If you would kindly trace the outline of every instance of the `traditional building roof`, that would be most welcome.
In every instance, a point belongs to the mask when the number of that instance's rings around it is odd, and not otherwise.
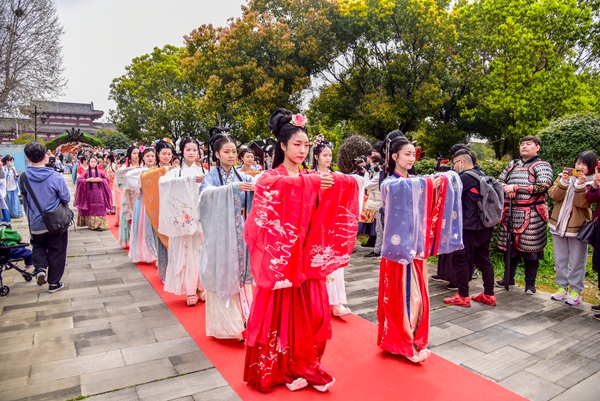
[[[104,111],[94,109],[93,102],[89,103],[75,103],[51,101],[35,101],[34,103],[20,108],[21,112],[27,115],[32,115],[34,112],[34,104],[37,105],[37,110],[38,114],[44,113],[49,116],[62,115],[89,117],[93,119],[98,119],[104,115]]]

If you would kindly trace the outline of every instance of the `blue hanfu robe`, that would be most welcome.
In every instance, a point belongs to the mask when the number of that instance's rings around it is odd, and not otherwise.
[[[239,182],[253,182],[253,178],[231,168],[228,175],[222,167],[216,166],[206,175],[199,190],[200,194],[199,214],[204,234],[204,247],[201,257],[201,280],[207,291],[206,306],[206,335],[218,338],[241,338],[251,308],[253,280],[250,271],[249,257],[244,238],[244,217],[251,206],[252,192],[239,191]]]

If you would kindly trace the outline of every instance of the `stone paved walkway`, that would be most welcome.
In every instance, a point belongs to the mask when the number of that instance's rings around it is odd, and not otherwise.
[[[444,283],[430,281],[431,319],[430,344],[433,352],[445,358],[532,400],[597,400],[600,396],[600,323],[591,318],[590,304],[584,303],[574,307],[550,299],[550,294],[539,292],[531,296],[525,295],[522,288],[516,287],[509,292],[496,288],[498,306],[491,307],[473,302],[471,308],[449,306],[443,303],[443,298],[453,295],[456,291],[447,290]],[[358,247],[345,274],[348,304],[354,313],[376,323],[379,260],[365,259],[364,255],[372,250]],[[471,296],[483,291],[482,279],[471,281]],[[436,273],[436,265],[429,265],[430,276]]]
[[[66,272],[64,278],[65,288],[53,294],[47,292],[48,286],[40,287],[34,281],[27,283],[13,269],[3,275],[5,284],[10,286],[10,294],[0,300],[0,400],[64,400],[82,396],[101,394],[87,399],[96,401],[115,400],[239,400],[239,398],[177,320],[135,264],[131,262],[110,231],[99,232],[85,229],[70,232]],[[27,240],[28,230],[25,219],[13,221],[13,225]],[[67,180],[72,191],[72,182]]]
[[[70,233],[65,289],[53,294],[33,282],[27,283],[12,271],[4,273],[5,284],[11,287],[10,295],[0,300],[0,400],[63,400],[90,395],[89,400],[235,400],[239,398],[178,322],[136,266],[128,258],[111,233],[80,229]],[[591,319],[588,304],[572,307],[550,300],[549,294],[524,295],[521,289],[497,292],[499,305],[494,308],[474,303],[471,308],[447,307],[441,299],[452,294],[440,283],[431,283],[431,345],[434,352],[451,361],[533,400],[596,400],[600,389],[600,323]],[[365,250],[358,247],[346,272],[349,305],[355,313],[376,323],[378,260],[364,259]],[[23,234],[28,233],[25,221],[13,221],[13,226]],[[474,281],[473,293],[481,291],[481,279]]]

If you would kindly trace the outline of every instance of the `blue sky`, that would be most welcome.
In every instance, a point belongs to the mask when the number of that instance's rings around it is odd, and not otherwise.
[[[109,109],[115,108],[115,104],[108,100],[109,86],[113,79],[123,74],[133,58],[151,52],[155,46],[161,47],[167,44],[179,46],[183,45],[183,36],[189,33],[200,25],[211,23],[216,26],[225,26],[229,17],[239,17],[245,0],[55,0],[60,21],[66,30],[62,38],[64,75],[69,81],[63,95],[58,100],[68,102],[88,103],[93,100],[95,109],[104,110],[106,121]]]

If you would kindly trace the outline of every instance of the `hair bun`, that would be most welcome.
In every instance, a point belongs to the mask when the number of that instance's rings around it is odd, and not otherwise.
[[[272,134],[277,138],[279,138],[280,129],[284,124],[288,124],[292,119],[293,114],[288,110],[284,108],[280,108],[273,113],[270,118],[268,124],[269,129]]]

